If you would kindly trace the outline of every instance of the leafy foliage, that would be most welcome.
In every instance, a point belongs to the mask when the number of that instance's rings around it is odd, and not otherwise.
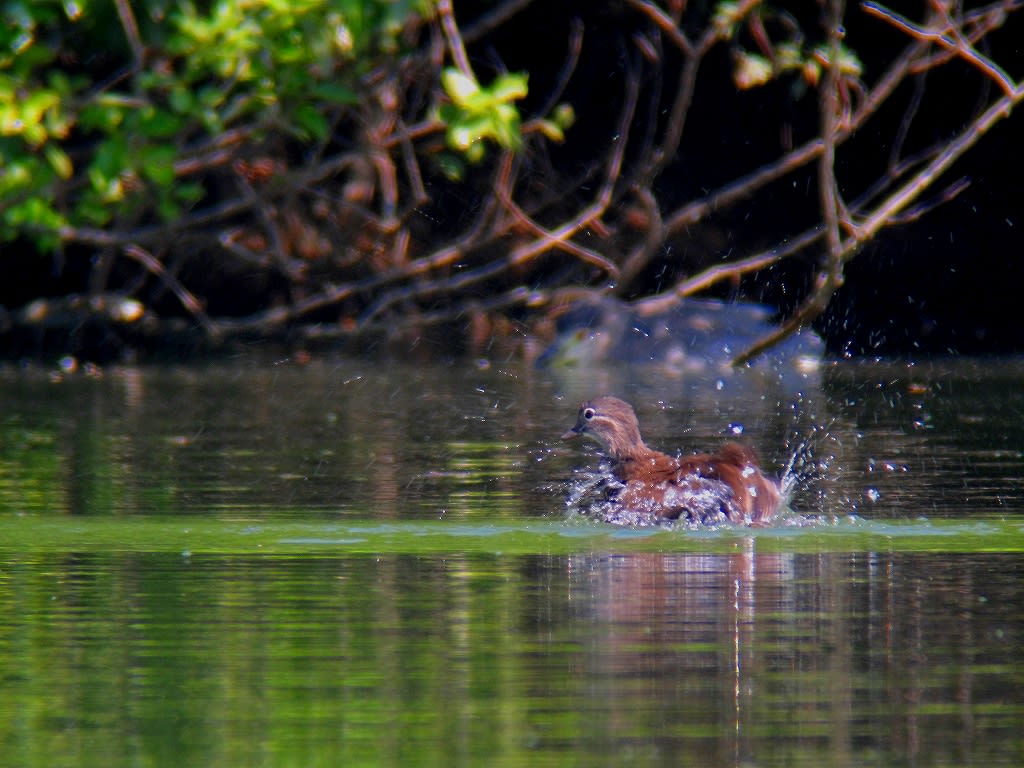
[[[786,75],[797,74],[801,85],[816,86],[829,62],[829,52],[824,45],[810,46],[799,24],[782,6],[758,4],[754,6],[730,0],[720,0],[714,7],[712,25],[719,30],[722,37],[733,41],[733,79],[737,88],[743,90],[759,87]],[[840,44],[839,66],[841,77],[852,79],[861,78],[863,66],[857,54],[844,44]],[[741,34],[744,26],[757,51],[750,50]],[[782,31],[781,39],[776,40],[768,31],[769,27]]]
[[[527,77],[523,75],[506,74],[499,76],[489,87],[484,88],[473,78],[453,68],[447,68],[441,78],[444,89],[452,101],[439,109],[440,118],[448,125],[447,138],[449,145],[465,153],[472,162],[482,158],[484,150],[482,140],[491,139],[504,148],[516,150],[521,144],[519,113],[511,103],[527,95]]]
[[[44,252],[58,246],[62,227],[106,227],[116,220],[173,219],[203,196],[203,186],[187,179],[182,164],[208,151],[231,129],[253,139],[274,131],[306,140],[326,140],[336,110],[359,101],[359,79],[379,58],[400,48],[403,27],[410,19],[429,11],[427,0],[234,0],[149,6],[149,16],[140,21],[134,62],[130,45],[108,39],[120,26],[105,3],[42,1],[6,3],[4,14],[14,22],[0,29],[0,152],[5,160],[0,170],[0,241],[29,233]],[[67,64],[88,61],[85,73]]]

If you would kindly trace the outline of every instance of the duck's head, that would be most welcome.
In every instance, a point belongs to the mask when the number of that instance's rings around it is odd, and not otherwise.
[[[586,436],[598,442],[612,459],[622,459],[647,450],[641,438],[638,421],[633,408],[623,400],[610,396],[602,396],[584,402],[580,404],[575,425],[561,436],[564,441],[580,436]]]

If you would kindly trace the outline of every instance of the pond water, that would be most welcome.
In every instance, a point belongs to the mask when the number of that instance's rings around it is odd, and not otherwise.
[[[308,363],[239,359],[205,366],[110,368],[98,375],[0,367],[0,766],[237,765],[1013,765],[1024,765],[1024,364],[1016,362],[837,363],[806,376],[710,372],[670,375],[610,370],[537,371],[520,363],[337,360]],[[573,421],[580,398],[611,391],[635,403],[649,445],[695,451],[740,432],[776,473],[794,463],[804,478],[787,519],[768,529],[618,529],[567,514],[565,499],[581,468],[597,466],[593,451],[557,438]]]

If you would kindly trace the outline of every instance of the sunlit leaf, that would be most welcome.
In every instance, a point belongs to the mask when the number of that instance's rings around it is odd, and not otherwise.
[[[473,143],[466,149],[465,154],[468,160],[472,163],[479,163],[485,155],[485,147],[483,143],[478,141]]]
[[[43,151],[48,163],[57,175],[62,179],[67,180],[73,175],[73,166],[69,157],[61,148],[54,144],[50,143],[45,146]]]
[[[463,150],[467,150],[471,144],[479,138],[479,130],[472,125],[465,122],[450,124],[447,134],[447,140],[449,145],[457,149]]]
[[[12,226],[28,226],[34,228],[56,230],[65,224],[64,217],[52,207],[50,203],[38,197],[31,197],[26,200],[7,209],[4,213],[5,221]]]
[[[24,139],[32,146],[37,147],[45,141],[47,136],[45,128],[41,125],[37,124],[23,126],[21,133]]]
[[[731,0],[727,0],[716,5],[712,20],[713,26],[718,30],[721,37],[728,38],[732,38],[735,33],[735,27],[743,19],[744,9],[748,7],[742,4]]]
[[[10,162],[0,167],[0,195],[31,186],[34,176],[33,172],[34,158],[27,158]]]
[[[565,103],[561,103],[555,109],[551,118],[563,132],[567,130],[575,123],[576,116],[572,105]]]
[[[442,87],[455,104],[464,106],[480,91],[480,87],[475,81],[458,70],[453,68],[446,68],[441,75]]]
[[[862,65],[858,57],[851,51],[843,45],[839,46],[839,68],[841,74],[854,77],[859,77],[862,73]],[[831,48],[826,46],[820,46],[814,49],[814,57],[825,67],[829,66],[831,59]]]
[[[499,76],[487,90],[496,102],[506,102],[524,98],[528,93],[528,79],[526,75],[509,73]]]
[[[780,70],[789,70],[802,68],[804,64],[805,58],[800,46],[794,43],[788,42],[782,43],[775,47],[774,52],[774,59],[776,67]]]
[[[563,142],[565,137],[564,133],[559,125],[551,120],[540,120],[537,124],[538,128],[543,135],[550,140],[559,143]]]
[[[109,308],[110,314],[112,318],[119,322],[131,324],[141,319],[145,312],[145,308],[143,304],[135,299],[127,298],[119,298],[113,302]]]
[[[521,137],[518,113],[511,105],[501,105],[494,112],[489,122],[489,133],[503,148],[516,149],[521,145]]]
[[[36,124],[42,121],[45,112],[58,106],[60,102],[58,95],[51,91],[45,90],[35,92],[20,100],[19,105],[21,113],[21,119],[27,124]]]
[[[773,69],[771,61],[761,56],[747,52],[740,52],[736,57],[734,72],[734,81],[737,87],[742,90],[748,89],[763,85],[771,80],[773,73]]]

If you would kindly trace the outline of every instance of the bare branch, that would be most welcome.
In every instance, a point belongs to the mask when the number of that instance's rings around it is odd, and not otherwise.
[[[161,262],[146,250],[136,245],[129,245],[123,248],[123,253],[130,258],[140,264],[169,288],[183,306],[202,326],[209,336],[216,336],[218,331],[215,323],[210,320],[202,306],[195,296],[180,283],[175,276],[169,273]]]
[[[674,20],[666,14],[663,10],[647,0],[627,0],[628,4],[636,9],[652,21],[671,43],[675,46],[688,58],[692,58],[694,54],[694,46],[678,26]]]
[[[133,62],[133,68],[135,72],[142,72],[144,65],[145,50],[140,37],[138,25],[128,0],[116,0],[115,4],[120,21],[132,52]]]
[[[942,30],[927,29],[910,21],[899,14],[871,0],[866,0],[861,6],[870,15],[883,19],[918,40],[935,43],[955,53],[976,67],[1000,86],[1006,96],[1012,97],[1020,87],[1006,72],[993,61],[976,50],[963,36],[945,11],[941,11],[945,22]],[[937,10],[933,3],[932,10]]]
[[[455,65],[464,75],[475,79],[462,38],[455,20],[451,0],[437,0],[437,10],[445,36],[449,52]]]

